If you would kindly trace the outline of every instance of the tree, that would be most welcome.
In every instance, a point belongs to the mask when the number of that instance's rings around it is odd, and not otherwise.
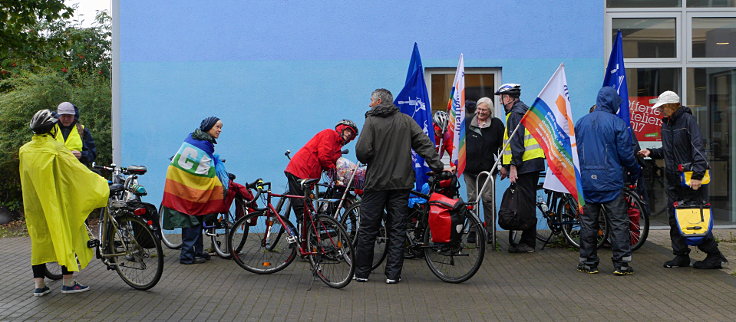
[[[0,45],[0,59],[15,55],[32,54],[29,50],[33,49],[35,43],[42,41],[43,37],[41,31],[33,28],[41,21],[51,22],[61,19],[67,19],[71,17],[73,13],[73,8],[66,6],[63,0],[0,0]]]

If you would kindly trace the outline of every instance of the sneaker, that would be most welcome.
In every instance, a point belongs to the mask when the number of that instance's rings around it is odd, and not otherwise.
[[[690,265],[690,257],[687,255],[676,255],[676,257],[671,260],[664,263],[663,267],[667,268],[684,267],[689,267]]]
[[[368,278],[359,277],[353,276],[353,280],[355,280],[357,282],[362,282],[360,283],[368,282]]]
[[[195,255],[195,258],[201,258],[205,260],[209,260],[211,259],[211,255],[209,253],[205,252],[203,252],[203,253]]]
[[[704,260],[694,262],[692,266],[697,269],[721,269],[723,260],[722,259],[722,255],[719,253],[709,253]]]
[[[42,287],[44,288],[35,288],[33,292],[33,296],[38,297],[40,297],[50,293],[51,291],[49,287],[47,286]]]
[[[477,236],[475,231],[470,231],[468,234],[466,241],[466,242],[471,244],[476,243]]]
[[[61,293],[65,294],[76,293],[84,292],[89,290],[89,286],[82,285],[75,281],[73,286],[62,286],[62,288]]]
[[[398,279],[388,279],[387,277],[386,281],[386,284],[398,284],[401,280],[400,276]]]
[[[520,244],[518,245],[513,245],[509,247],[509,253],[534,253],[535,249],[532,247],[528,245],[524,244]]]
[[[583,263],[579,263],[579,264],[577,267],[577,271],[584,272],[590,274],[595,274],[599,273],[599,271],[597,267],[597,265],[588,265]]]
[[[185,265],[197,264],[204,263],[206,260],[204,258],[195,256],[194,260],[190,261],[182,260],[180,260],[180,264]]]
[[[631,275],[634,273],[633,268],[626,264],[619,267],[614,270],[613,274],[617,276]]]

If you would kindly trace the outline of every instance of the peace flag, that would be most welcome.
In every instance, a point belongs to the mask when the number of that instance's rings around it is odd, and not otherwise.
[[[456,71],[448,103],[449,125],[449,129],[453,134],[453,146],[452,161],[456,165],[457,173],[458,178],[463,173],[466,165],[465,127],[465,90],[464,67],[463,54],[460,54],[459,62]]]

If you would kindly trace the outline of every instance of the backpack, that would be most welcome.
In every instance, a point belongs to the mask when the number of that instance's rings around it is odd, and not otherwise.
[[[428,222],[431,234],[432,242],[439,243],[447,243],[459,241],[464,223],[464,211],[467,211],[465,203],[461,198],[454,199],[446,196],[440,193],[432,193],[428,203],[430,207]]]
[[[701,245],[704,240],[712,235],[713,220],[709,203],[701,202],[675,202],[674,206],[675,217],[679,233],[684,237],[687,244],[691,246]]]
[[[498,215],[498,223],[501,228],[508,230],[525,230],[531,228],[532,220],[526,220],[518,214],[518,195],[516,192],[516,185],[512,184],[509,188],[507,188],[503,195],[501,204]]]

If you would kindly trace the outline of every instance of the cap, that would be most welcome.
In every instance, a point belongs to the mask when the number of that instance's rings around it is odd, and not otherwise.
[[[653,107],[653,108],[657,108],[665,104],[678,103],[680,103],[680,99],[678,95],[674,92],[670,91],[666,91],[662,93],[661,93],[658,98],[656,103]]]
[[[60,115],[74,115],[76,114],[74,105],[72,103],[68,102],[63,102],[58,105],[57,110],[57,114]]]

